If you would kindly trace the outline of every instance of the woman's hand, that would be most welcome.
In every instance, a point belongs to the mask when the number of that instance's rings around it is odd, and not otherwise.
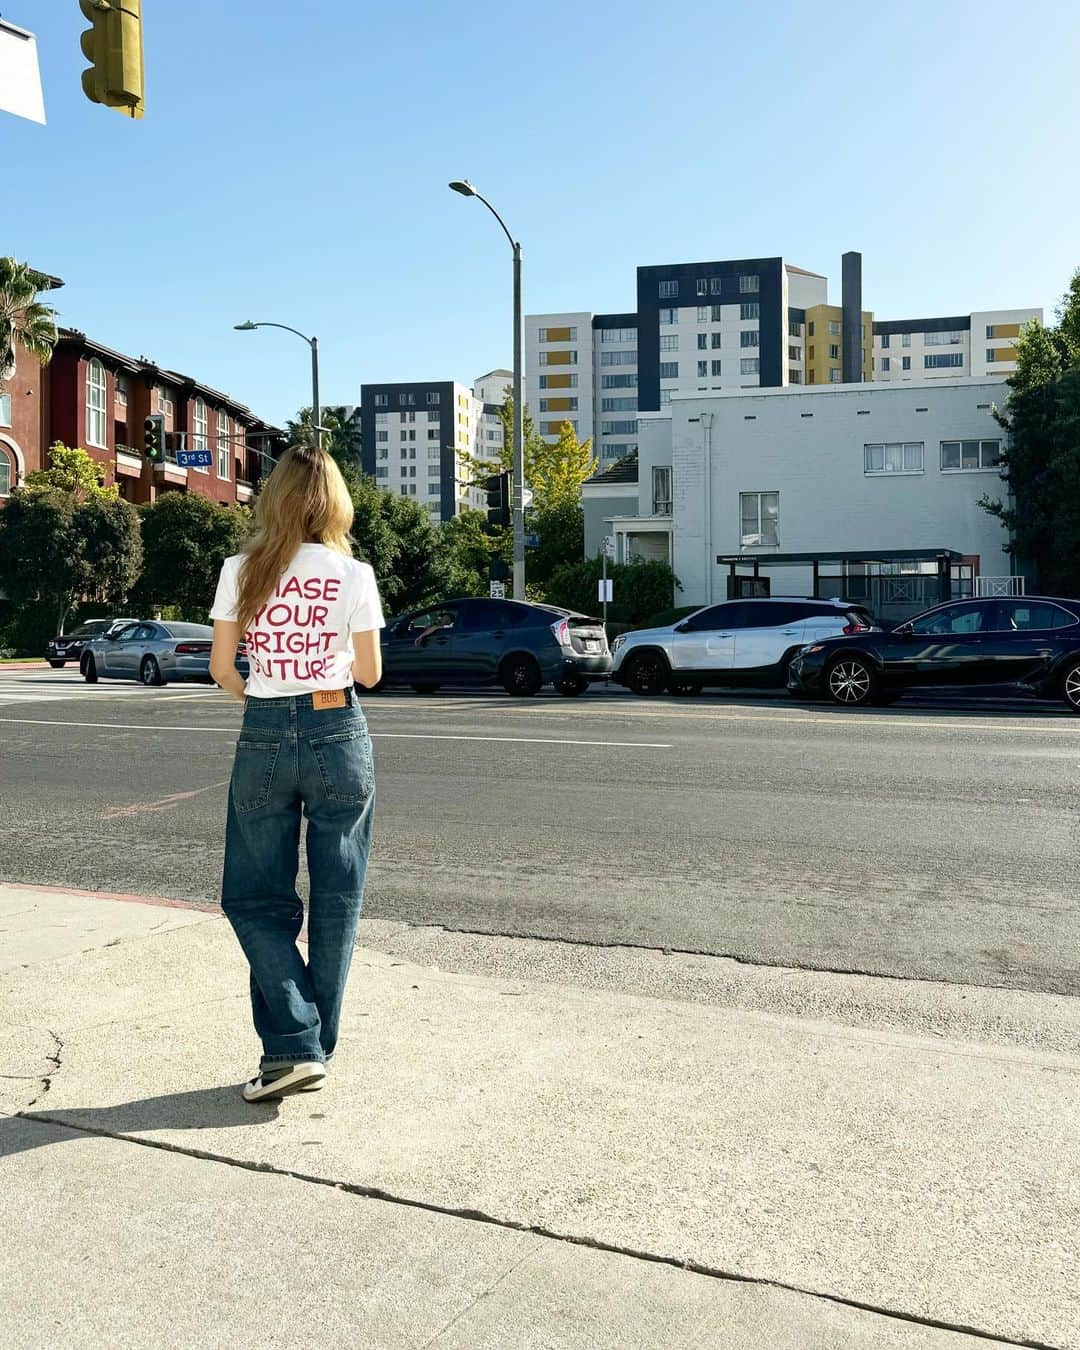
[[[355,681],[369,689],[378,684],[382,676],[382,656],[380,642],[380,630],[375,629],[353,634],[354,659],[353,664],[353,676]]]

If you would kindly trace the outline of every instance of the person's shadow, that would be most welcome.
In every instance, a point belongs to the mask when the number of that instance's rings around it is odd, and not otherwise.
[[[123,1135],[141,1137],[145,1132],[214,1129],[267,1123],[275,1119],[281,1102],[247,1103],[241,1098],[238,1086],[232,1085],[167,1094],[104,1107],[59,1107],[50,1111],[47,1097],[38,1100],[35,1109],[28,1109],[15,1116],[0,1116],[0,1158],[69,1138],[83,1137],[88,1133],[108,1136]],[[152,1145],[163,1141],[146,1139]]]

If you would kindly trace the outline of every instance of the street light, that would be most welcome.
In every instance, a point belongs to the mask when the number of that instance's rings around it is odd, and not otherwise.
[[[298,330],[287,325],[266,321],[255,322],[249,320],[233,326],[236,331],[253,331],[262,327],[274,327],[283,329],[296,335],[309,345],[311,351],[312,367],[312,424],[314,429],[317,447],[321,449],[322,441],[321,413],[319,397],[318,344],[317,336],[308,337]]]
[[[524,463],[523,426],[524,405],[522,363],[522,334],[521,245],[513,237],[495,207],[467,180],[454,180],[447,185],[454,191],[466,197],[475,197],[484,204],[495,217],[511,245],[513,252],[513,311],[514,315],[513,368],[513,442],[512,474],[513,582],[513,598],[525,601]]]

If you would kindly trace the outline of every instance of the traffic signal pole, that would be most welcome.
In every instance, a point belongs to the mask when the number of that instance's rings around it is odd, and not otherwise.
[[[522,306],[522,252],[520,242],[513,241],[513,303],[514,325],[513,360],[513,437],[512,482],[513,564],[513,598],[522,602],[526,599],[525,580],[524,456],[523,434],[524,416]]]

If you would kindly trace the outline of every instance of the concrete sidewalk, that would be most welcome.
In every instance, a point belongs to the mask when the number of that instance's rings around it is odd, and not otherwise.
[[[0,887],[0,1169],[0,1213],[8,1253],[0,1270],[0,1346],[313,1345],[501,1347],[961,1347],[989,1337],[1017,1344],[1080,1347],[1080,1056],[1065,1051],[1072,1012],[1068,1000],[1023,995],[1033,1034],[1002,1044],[916,1034],[881,1024],[857,1025],[732,1006],[533,978],[447,971],[365,947],[357,952],[339,1055],[325,1091],[253,1108],[236,1091],[256,1063],[241,957],[226,923],[213,913]],[[858,979],[785,972],[790,981],[848,980],[841,1009]],[[1044,1011],[1057,1050],[1036,1048]],[[1015,1030],[1018,1003],[1002,991]]]

